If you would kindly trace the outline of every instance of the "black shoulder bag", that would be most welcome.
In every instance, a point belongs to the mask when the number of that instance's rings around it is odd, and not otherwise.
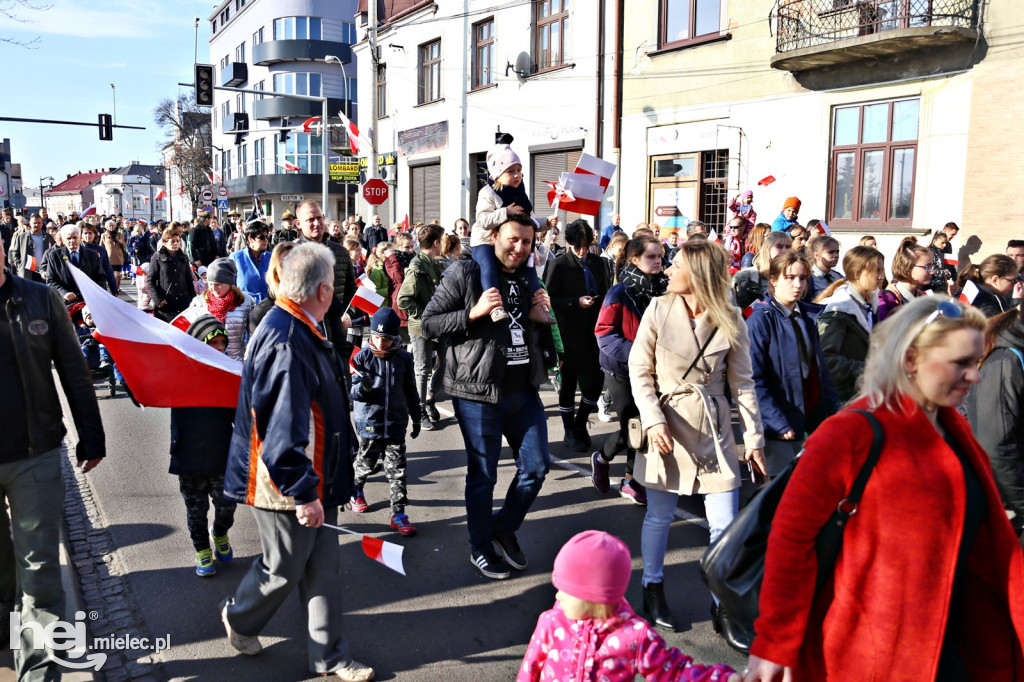
[[[718,539],[708,548],[700,562],[702,578],[729,614],[729,618],[749,633],[755,632],[753,626],[759,612],[759,598],[769,535],[773,518],[791,476],[800,458],[795,457],[784,472],[774,478],[752,497]],[[867,418],[873,430],[874,439],[868,456],[846,497],[838,502],[835,511],[818,535],[815,545],[817,557],[817,576],[815,590],[816,596],[833,572],[843,541],[843,533],[848,520],[855,514],[866,484],[878,460],[885,440],[881,426],[873,414],[864,410],[853,410]]]

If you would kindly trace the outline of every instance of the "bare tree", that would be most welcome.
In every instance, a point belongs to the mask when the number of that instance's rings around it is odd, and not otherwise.
[[[168,191],[181,191],[189,197],[192,206],[198,206],[200,202],[200,194],[203,187],[209,184],[207,173],[211,166],[211,120],[209,108],[199,107],[189,95],[181,94],[176,100],[164,99],[154,108],[154,120],[164,131],[168,138],[158,145],[161,149],[173,143],[173,157],[171,162],[177,169],[181,182],[181,188],[169,188]]]
[[[36,19],[27,19],[20,16],[19,11],[26,11],[40,12],[49,10],[53,5],[46,5],[38,4],[29,0],[0,0],[0,14],[18,23],[37,23]],[[36,36],[30,40],[21,40],[6,36],[0,36],[0,41],[28,49],[38,49],[40,42],[40,37]]]

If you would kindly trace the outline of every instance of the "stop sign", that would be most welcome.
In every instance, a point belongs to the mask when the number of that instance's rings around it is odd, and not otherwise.
[[[378,178],[369,180],[363,185],[362,194],[365,200],[372,205],[379,205],[383,203],[388,199],[389,193],[388,185],[382,180]]]

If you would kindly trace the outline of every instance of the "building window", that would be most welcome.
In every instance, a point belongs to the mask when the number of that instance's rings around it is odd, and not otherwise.
[[[131,203],[133,212],[138,211],[142,209],[142,198],[137,194],[133,193]]]
[[[292,133],[283,145],[278,138],[276,153],[277,173],[295,172],[308,173],[321,174],[323,155],[322,153],[322,137],[304,133]]]
[[[274,40],[286,40],[299,39],[320,40],[322,36],[321,19],[317,17],[287,17],[274,20]]]
[[[215,34],[217,30],[217,23],[216,18],[211,21],[211,34]]]
[[[222,170],[221,182],[225,182],[230,180],[232,176],[231,171],[231,149],[222,152],[222,162],[221,166]]]
[[[276,73],[273,77],[273,91],[280,93],[314,96],[321,96],[321,89],[322,79],[320,73],[299,73]]]
[[[247,146],[243,144],[238,148],[237,161],[238,177],[241,178],[246,176],[247,153]]]
[[[569,25],[569,0],[537,0],[535,7],[535,22],[536,30],[535,41],[537,58],[536,63],[537,71],[564,65],[566,57],[565,53],[566,35]]]
[[[220,66],[221,70],[226,70],[231,62],[230,55],[225,55],[220,62]]]
[[[721,0],[660,0],[660,40],[662,45],[680,42],[712,34],[721,33]]]
[[[357,42],[357,37],[355,23],[346,21],[342,23],[342,41],[350,45],[351,45]]]
[[[237,112],[242,113],[246,113],[245,102],[245,93],[238,93],[236,96],[236,108]]]
[[[243,41],[235,50],[234,61],[237,63],[244,63],[246,60],[246,45]]]
[[[253,86],[253,89],[262,91],[265,90],[265,81],[261,80]],[[262,94],[257,95],[253,94],[254,101],[256,99],[262,100],[265,96]]]
[[[253,175],[260,175],[265,173],[265,138],[260,138],[253,143]]]
[[[230,19],[231,14],[230,12],[230,8],[226,8],[221,12],[220,19],[222,27],[227,24]]]
[[[227,100],[221,104],[221,113],[223,119],[227,119],[231,114],[231,104],[230,100]]]
[[[378,118],[383,118],[387,116],[386,74],[386,64],[379,64],[377,72],[376,95],[376,105]]]
[[[702,166],[699,219],[707,225],[721,233],[726,223],[726,212],[728,196],[729,151],[725,149],[702,152],[701,157]]]
[[[419,46],[419,97],[417,101],[421,104],[441,100],[441,41],[439,39]]]
[[[911,224],[920,108],[920,100],[916,98],[833,108],[830,174],[830,205],[828,213],[830,225],[899,226]]]
[[[475,47],[473,57],[472,87],[475,89],[487,86],[494,82],[493,74],[494,56],[494,25],[493,18],[473,25],[474,43]]]
[[[263,43],[264,39],[264,30],[262,26],[258,30],[253,33],[253,45],[255,46]]]

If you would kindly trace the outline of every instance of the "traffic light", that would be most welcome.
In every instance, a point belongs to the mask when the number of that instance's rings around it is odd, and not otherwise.
[[[287,141],[290,133],[288,120],[284,119],[280,128],[279,129],[279,141],[282,145]]]
[[[207,64],[196,64],[194,81],[195,85],[195,101],[198,106],[208,107],[213,105],[213,74],[214,66]]]
[[[235,113],[233,116],[233,131],[248,131],[249,127],[249,117],[247,113]],[[236,146],[240,145],[246,132],[236,132],[234,142]]]
[[[489,178],[486,160],[476,160],[476,177],[479,190],[488,185],[488,180]]]
[[[99,114],[98,119],[99,139],[102,141],[112,141],[113,137],[112,128],[112,116],[108,114]]]

